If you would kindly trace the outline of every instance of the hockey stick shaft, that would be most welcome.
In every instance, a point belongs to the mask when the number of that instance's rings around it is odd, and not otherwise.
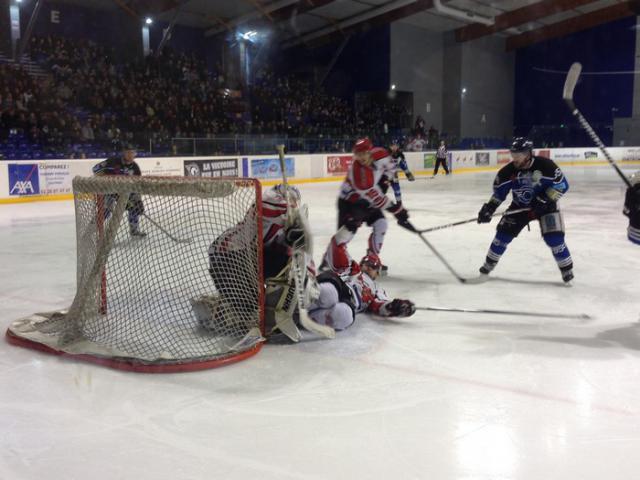
[[[302,290],[304,281],[303,274],[300,270],[299,263],[303,263],[303,268],[306,268],[304,260],[304,252],[294,250],[293,258],[291,260],[291,267],[294,278],[300,323],[307,330],[327,338],[335,338],[335,330],[329,326],[320,324],[312,320],[304,307],[303,295]],[[290,222],[293,218],[290,197],[286,172],[286,165],[284,154],[284,145],[278,145],[277,148],[281,170],[283,182],[286,191],[287,213],[287,222]]]
[[[450,272],[460,283],[466,283],[467,279],[466,279],[459,275],[447,261],[435,248],[424,236],[421,232],[416,232],[421,239],[427,246],[432,252]]]
[[[168,231],[164,228],[158,223],[145,213],[141,214],[153,225],[176,243],[191,243],[192,239],[183,238],[179,238],[175,236]]]
[[[477,217],[470,219],[430,228],[418,230],[419,233],[427,233],[435,231],[449,228],[470,223],[477,222]],[[503,212],[505,213],[496,213],[492,215],[492,217],[499,216],[507,216],[528,211],[530,211],[530,208],[524,208],[508,211]]]
[[[489,314],[495,314],[521,316],[525,316],[547,318],[555,318],[574,319],[587,320],[591,319],[591,316],[584,314],[558,314],[554,313],[532,312],[506,310],[492,309],[482,309],[460,308],[438,307],[426,306],[428,307],[416,307],[416,310],[427,311],[452,312],[470,313]]]
[[[582,68],[581,64],[577,62],[571,66],[566,78],[563,93],[563,98],[573,115],[577,118],[579,123],[598,147],[609,163],[615,170],[628,187],[632,186],[630,181],[627,177],[620,169],[609,153],[606,147],[584,116],[576,106],[573,98],[573,94],[579,78]]]

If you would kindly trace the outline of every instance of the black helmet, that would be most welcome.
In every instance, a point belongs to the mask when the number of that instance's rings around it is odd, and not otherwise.
[[[531,152],[533,149],[533,143],[525,137],[516,137],[513,141],[509,150],[514,153],[525,152]]]
[[[398,146],[400,145],[400,141],[396,138],[393,138],[390,143],[390,145],[398,145]]]

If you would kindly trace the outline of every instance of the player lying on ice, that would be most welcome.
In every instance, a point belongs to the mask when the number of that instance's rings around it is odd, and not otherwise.
[[[493,194],[489,201],[483,205],[478,215],[478,223],[488,223],[499,205],[504,201],[511,190],[512,202],[497,226],[497,232],[491,244],[484,263],[480,269],[481,277],[486,277],[495,267],[511,241],[533,220],[539,220],[543,239],[550,248],[559,268],[564,282],[568,283],[574,278],[572,258],[565,242],[564,224],[562,215],[558,208],[557,203],[570,187],[559,167],[550,159],[533,155],[531,142],[523,138],[516,138],[513,142],[511,148],[512,161],[499,170],[494,182]],[[509,211],[527,209],[528,210],[509,215]]]
[[[633,174],[630,178],[632,186],[628,188],[626,193],[623,213],[629,218],[629,225],[627,231],[629,240],[635,244],[640,245],[640,171]]]
[[[409,215],[400,202],[394,204],[386,195],[389,183],[396,175],[397,165],[386,149],[374,146],[367,137],[356,141],[353,150],[353,160],[341,188],[338,201],[338,230],[332,238],[324,256],[321,269],[327,268],[335,272],[345,271],[352,264],[358,265],[351,258],[346,247],[364,222],[373,229],[369,239],[367,253],[379,256],[387,228],[387,221],[384,215],[385,210],[394,215],[401,226],[407,223]]]
[[[353,324],[357,313],[371,313],[385,317],[407,317],[415,314],[415,306],[410,300],[388,298],[384,290],[379,287],[376,282],[381,270],[381,262],[376,254],[368,254],[361,261],[358,267],[350,269],[350,275],[342,276],[332,271],[326,271],[317,276],[317,280],[319,287],[318,297],[309,305],[308,310],[310,317],[318,323],[330,326],[336,330],[344,330]]]

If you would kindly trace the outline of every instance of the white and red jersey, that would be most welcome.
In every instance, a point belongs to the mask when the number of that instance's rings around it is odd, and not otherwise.
[[[342,277],[344,282],[351,291],[351,295],[354,302],[355,313],[369,312],[380,315],[387,316],[388,314],[385,307],[391,300],[383,289],[378,287],[377,283],[368,275],[362,271],[358,274],[350,277]]]
[[[287,218],[287,199],[272,189],[270,189],[263,192],[262,199],[263,223],[263,242],[265,247],[270,247],[279,246],[284,250],[288,249],[285,242],[285,233],[284,229]]]
[[[341,187],[340,198],[353,203],[364,199],[372,208],[383,209],[390,205],[391,201],[385,194],[380,184],[380,180],[385,176],[390,179],[394,176],[397,166],[395,162],[386,149],[379,147],[374,147],[370,153],[373,160],[371,165],[367,166],[360,163],[354,160],[351,164],[346,178]]]

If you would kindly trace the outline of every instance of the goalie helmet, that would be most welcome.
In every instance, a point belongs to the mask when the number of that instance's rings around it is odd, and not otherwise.
[[[282,201],[286,202],[287,196],[287,192],[288,190],[291,206],[296,207],[300,204],[301,200],[301,194],[299,190],[296,186],[291,185],[279,184],[275,184],[271,189],[271,191],[282,199]]]

